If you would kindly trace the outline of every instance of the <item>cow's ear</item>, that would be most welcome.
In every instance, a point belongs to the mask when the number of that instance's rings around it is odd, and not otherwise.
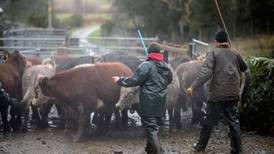
[[[4,54],[6,57],[7,60],[11,55],[11,53],[7,51],[4,51]]]

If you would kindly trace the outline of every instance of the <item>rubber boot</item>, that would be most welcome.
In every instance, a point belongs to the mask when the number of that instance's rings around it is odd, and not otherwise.
[[[156,154],[161,154],[161,148],[160,141],[158,136],[158,132],[153,132],[151,133],[152,137],[151,135],[152,143],[154,144],[151,144],[155,147],[153,148],[155,153]]]

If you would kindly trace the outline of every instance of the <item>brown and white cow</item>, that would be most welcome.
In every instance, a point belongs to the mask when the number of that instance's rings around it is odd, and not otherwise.
[[[8,54],[8,58],[6,62],[1,64],[0,65],[0,82],[2,83],[3,87],[11,97],[16,98],[21,101],[22,95],[22,90],[21,92],[22,87],[21,80],[26,64],[26,60],[25,59],[19,52],[20,51],[15,51],[11,53],[6,53]],[[16,131],[18,128],[18,123],[20,123],[21,119],[18,107],[14,106],[13,105],[10,111],[11,115],[11,123],[13,131]],[[0,107],[1,115],[3,124],[5,131],[8,131],[8,124],[7,119],[8,111],[8,107],[9,106],[5,105]]]
[[[113,82],[111,77],[115,75],[126,76],[131,76],[132,74],[131,70],[125,65],[120,63],[99,63],[97,64],[87,64],[82,66],[78,66],[72,69],[66,70],[56,74],[50,78],[44,77],[39,80],[39,85],[41,89],[43,94],[50,97],[54,97],[59,100],[61,100],[57,102],[66,103],[61,106],[69,106],[73,109],[79,111],[79,124],[76,136],[74,141],[81,141],[85,135],[89,126],[90,118],[90,113],[95,111],[107,113],[107,111],[110,115],[106,121],[109,121],[112,113],[119,98],[120,94],[120,86]]]
[[[24,117],[23,126],[23,131],[27,131],[27,125],[29,117],[29,109],[32,105],[33,117],[38,124],[38,126],[44,127],[47,126],[47,115],[40,113],[41,117],[40,119],[39,114],[37,107],[37,104],[42,104],[41,106],[46,103],[42,103],[41,101],[46,101],[47,103],[51,99],[39,93],[39,90],[37,89],[38,85],[38,78],[42,76],[48,77],[52,77],[55,73],[55,67],[54,63],[51,59],[43,60],[43,64],[39,65],[32,66],[30,67],[25,70],[22,79],[22,87],[23,99],[21,102],[23,105],[23,112],[25,119]]]

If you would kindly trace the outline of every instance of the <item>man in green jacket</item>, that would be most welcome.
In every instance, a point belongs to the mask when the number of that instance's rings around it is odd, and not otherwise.
[[[171,83],[172,79],[172,73],[164,59],[163,55],[160,51],[162,50],[157,44],[153,43],[148,47],[148,59],[140,65],[132,77],[116,77],[118,76],[113,77],[113,80],[122,86],[127,87],[140,86],[140,101],[139,106],[138,113],[141,117],[141,121],[144,128],[147,134],[147,144],[145,149],[148,154],[161,154],[161,149],[160,142],[158,136],[160,124],[161,117],[165,115],[165,106],[167,90],[167,86]]]
[[[218,122],[220,118],[220,114],[223,113],[228,122],[231,134],[231,146],[232,148],[231,153],[239,153],[241,150],[240,127],[239,120],[237,116],[238,110],[238,102],[240,99],[240,76],[248,69],[245,63],[238,52],[234,49],[230,48],[228,41],[228,34],[224,31],[218,31],[215,37],[216,47],[212,51],[207,54],[206,59],[200,71],[198,76],[191,86],[187,90],[188,95],[192,96],[192,91],[203,85],[206,81],[210,80],[208,96],[207,101],[207,112],[205,122],[203,126],[201,131],[200,136],[198,143],[194,145],[195,151],[205,151],[208,142],[212,131],[214,127]]]

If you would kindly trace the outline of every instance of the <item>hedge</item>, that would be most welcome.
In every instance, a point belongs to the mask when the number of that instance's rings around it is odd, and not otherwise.
[[[243,108],[241,115],[241,123],[242,127],[250,131],[257,131],[264,134],[270,134],[274,135],[274,89],[273,91],[274,83],[274,60],[262,57],[248,57],[246,60],[247,65],[248,65],[252,75],[252,79],[251,84],[249,90],[247,94],[247,99]]]

